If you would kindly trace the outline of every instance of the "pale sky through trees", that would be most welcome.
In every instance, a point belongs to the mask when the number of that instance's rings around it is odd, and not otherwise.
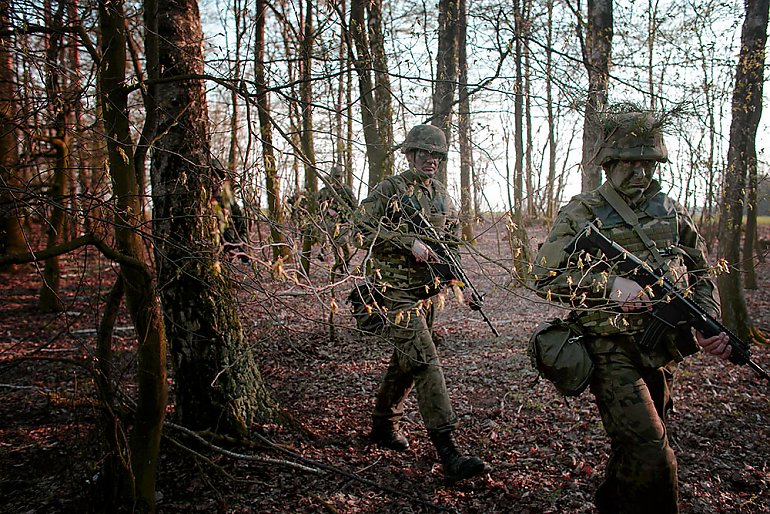
[[[723,2],[666,0],[658,3],[655,15],[650,17],[649,6],[656,3],[620,1],[614,4],[615,29],[610,86],[610,101],[628,98],[643,105],[650,105],[650,74],[657,108],[667,110],[681,104],[685,115],[672,121],[667,138],[671,162],[660,169],[664,188],[672,188],[672,195],[692,208],[702,206],[709,173],[720,173],[726,158],[733,78],[743,15],[742,0]],[[475,170],[484,176],[484,209],[502,210],[507,206],[505,148],[506,130],[511,141],[509,155],[513,160],[513,58],[508,54],[495,77],[501,53],[513,39],[512,8],[504,1],[472,0],[468,2],[469,90],[479,89],[471,98]],[[431,4],[406,0],[384,2],[385,33],[394,99],[395,142],[402,141],[409,127],[429,118],[436,53],[436,8]],[[557,121],[557,174],[565,170],[566,186],[562,202],[580,190],[579,162],[586,77],[575,28],[576,18],[568,6],[578,3],[557,2],[554,8],[554,98]],[[318,168],[326,172],[334,160],[331,130],[340,64],[337,59],[340,25],[334,10],[321,6],[317,16],[318,33],[314,60],[315,140]],[[533,136],[532,163],[541,176],[534,183],[543,185],[548,168],[547,123],[545,116],[545,3],[539,0],[531,7],[532,31],[530,43],[532,126]],[[228,75],[226,41],[232,41],[232,23],[223,21],[230,11],[223,0],[204,1],[201,8],[207,40],[205,47],[210,71],[216,75]],[[286,46],[274,14],[267,21],[268,80],[273,88],[288,84]],[[226,148],[229,94],[213,90],[210,95],[215,147]],[[354,105],[354,150],[358,193],[366,195],[365,148],[360,128],[360,113]],[[296,92],[283,87],[271,95],[275,122],[288,132],[287,104],[296,97]],[[279,135],[274,142],[283,155],[278,157],[285,190],[291,192],[291,148]],[[455,133],[448,169],[450,191],[458,199],[459,167]],[[254,139],[248,144],[246,127],[241,145],[246,168],[255,166],[258,158]],[[299,28],[299,2],[286,2],[291,34]],[[761,172],[766,172],[766,138],[760,136],[757,146]],[[708,131],[709,108],[714,119],[713,165],[707,163],[712,138]],[[251,49],[241,48],[246,77],[252,75]],[[404,168],[406,160],[398,153],[396,170]],[[761,123],[759,135],[767,134],[767,122]],[[252,42],[251,32],[247,29],[245,41]],[[654,27],[654,37],[649,41],[650,27]],[[690,194],[683,192],[689,183]]]

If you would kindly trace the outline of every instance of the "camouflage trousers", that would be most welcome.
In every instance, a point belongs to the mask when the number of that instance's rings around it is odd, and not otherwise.
[[[419,305],[419,300],[411,294],[390,290],[384,303],[388,309],[388,324],[385,335],[393,349],[389,364],[378,391],[374,409],[372,414],[375,422],[379,419],[397,423],[403,415],[405,401],[413,388],[416,393],[418,407],[426,428],[430,430],[456,425],[456,417],[452,409],[443,373],[436,348],[431,334],[433,315],[433,306]]]
[[[604,427],[611,440],[611,449],[605,477],[596,494],[596,505],[600,513],[627,514],[635,513],[644,514],[653,512],[664,514],[678,512],[677,462],[669,443],[665,423],[665,416],[672,403],[670,394],[676,366],[673,362],[663,367],[646,367],[631,336],[597,337],[589,343],[596,367],[590,388],[596,400]]]

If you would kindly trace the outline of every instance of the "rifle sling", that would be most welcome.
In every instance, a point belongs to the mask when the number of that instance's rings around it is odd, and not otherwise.
[[[599,188],[599,192],[604,198],[618,213],[626,223],[632,227],[634,231],[641,240],[645,246],[650,252],[656,267],[660,268],[664,265],[664,261],[657,248],[656,244],[641,228],[638,217],[623,199],[607,181],[605,184]]]

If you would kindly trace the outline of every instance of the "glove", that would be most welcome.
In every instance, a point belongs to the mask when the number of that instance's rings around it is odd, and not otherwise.
[[[423,262],[434,262],[438,261],[438,257],[433,250],[419,239],[415,239],[412,245],[411,251],[413,255],[418,261]]]
[[[640,286],[637,282],[623,277],[615,277],[611,293],[611,299],[617,301],[620,305],[623,312],[637,311],[646,308],[649,312],[653,308],[652,303],[645,289]]]

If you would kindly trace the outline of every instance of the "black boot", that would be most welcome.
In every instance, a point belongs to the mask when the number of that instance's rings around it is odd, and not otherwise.
[[[491,471],[490,467],[478,457],[462,455],[457,449],[453,436],[453,427],[429,430],[429,436],[435,447],[442,464],[446,484],[451,484],[461,480],[473,477]]]
[[[390,420],[386,418],[373,417],[372,431],[369,438],[379,447],[399,451],[406,451],[409,447],[409,442],[403,434],[397,421]]]

